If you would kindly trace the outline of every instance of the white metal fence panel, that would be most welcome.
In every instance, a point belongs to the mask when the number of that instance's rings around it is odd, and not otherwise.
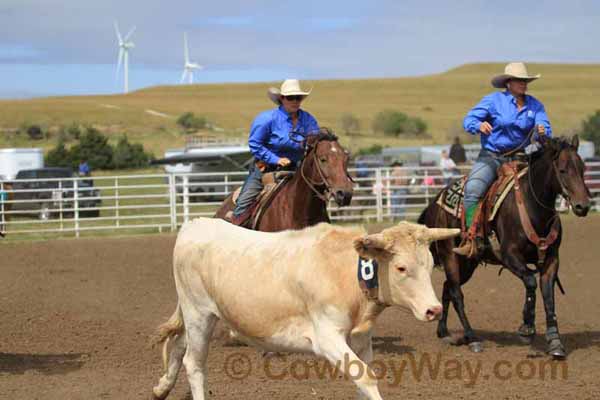
[[[244,182],[247,172],[225,173],[157,174],[34,180],[23,180],[0,183],[0,222],[8,236],[18,238],[92,235],[127,233],[175,231],[182,223],[199,216],[212,217],[224,199]],[[349,207],[339,208],[332,200],[329,205],[329,213],[333,221],[355,221],[378,222],[395,219],[416,219],[422,210],[432,201],[448,180],[437,167],[403,167],[397,170],[382,168],[351,169],[351,173],[355,178],[356,184],[352,201]],[[594,198],[594,210],[599,211],[600,185],[600,163],[587,163],[586,167],[585,180]],[[468,173],[470,166],[465,166],[459,173]]]

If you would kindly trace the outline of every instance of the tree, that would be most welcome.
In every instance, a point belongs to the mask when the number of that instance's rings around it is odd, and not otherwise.
[[[75,167],[83,160],[87,161],[91,169],[113,169],[113,148],[108,142],[108,138],[102,134],[96,129],[92,127],[87,127],[85,133],[80,136],[79,144],[72,147],[70,152],[73,165]]]
[[[582,124],[582,130],[581,134],[582,138],[590,141],[594,143],[595,150],[596,154],[600,154],[600,109],[593,114],[589,116]]]
[[[340,125],[343,131],[348,135],[359,132],[360,130],[360,123],[358,119],[353,114],[348,112],[341,115],[340,120]]]
[[[59,140],[57,144],[54,148],[49,151],[45,158],[45,165],[52,167],[72,167],[72,161],[69,152],[66,148],[63,140]]]
[[[387,135],[397,136],[401,134],[412,134],[419,135],[424,134],[427,130],[427,123],[420,118],[416,117],[410,117],[401,112],[392,110],[384,110],[376,115],[373,122],[373,130],[376,132],[382,132]]]
[[[118,169],[127,168],[138,168],[147,166],[149,161],[153,157],[145,152],[141,144],[131,144],[128,140],[127,136],[123,135],[119,140],[115,148],[113,156],[113,166]]]

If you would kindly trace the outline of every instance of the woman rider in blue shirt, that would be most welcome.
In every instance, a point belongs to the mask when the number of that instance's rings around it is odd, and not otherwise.
[[[269,98],[278,105],[278,107],[261,113],[255,118],[250,129],[249,142],[250,150],[256,161],[251,165],[248,176],[242,188],[232,215],[225,218],[239,225],[246,219],[249,208],[263,188],[262,179],[262,173],[271,172],[279,168],[294,169],[301,160],[304,154],[304,148],[301,142],[302,136],[318,133],[319,127],[315,118],[311,114],[299,108],[302,102],[311,92],[302,89],[299,81],[294,79],[287,79],[282,84],[280,89],[270,88],[268,92]]]
[[[505,68],[505,73],[492,78],[492,86],[505,90],[492,93],[484,97],[474,108],[469,111],[464,120],[464,129],[473,135],[480,134],[482,149],[466,181],[464,203],[465,217],[467,229],[471,226],[479,202],[485,194],[488,188],[496,178],[498,167],[509,160],[505,154],[518,148],[522,148],[527,145],[529,133],[533,130],[536,135],[552,135],[551,127],[542,103],[532,96],[526,94],[528,83],[539,78],[540,74],[531,77],[523,63],[509,63]],[[469,257],[474,257],[479,250],[474,237],[468,237],[460,247],[454,249],[455,253]]]

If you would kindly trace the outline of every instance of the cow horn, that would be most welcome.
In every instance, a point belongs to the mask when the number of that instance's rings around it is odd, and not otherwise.
[[[448,228],[426,228],[425,235],[424,235],[427,240],[431,242],[433,241],[442,240],[454,237],[460,235],[460,229]]]

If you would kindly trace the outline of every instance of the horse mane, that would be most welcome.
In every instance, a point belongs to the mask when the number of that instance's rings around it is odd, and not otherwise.
[[[569,138],[565,136],[561,136],[554,138],[546,138],[544,142],[540,151],[533,152],[530,156],[530,164],[532,164],[543,158],[544,155],[548,155],[548,151],[551,153],[553,158],[557,157],[560,152],[565,149],[572,148],[571,142]]]
[[[314,139],[310,140],[312,142],[317,143],[324,140],[329,141],[338,141],[338,137],[333,132],[330,128],[325,127],[321,127],[318,134],[314,135]]]

